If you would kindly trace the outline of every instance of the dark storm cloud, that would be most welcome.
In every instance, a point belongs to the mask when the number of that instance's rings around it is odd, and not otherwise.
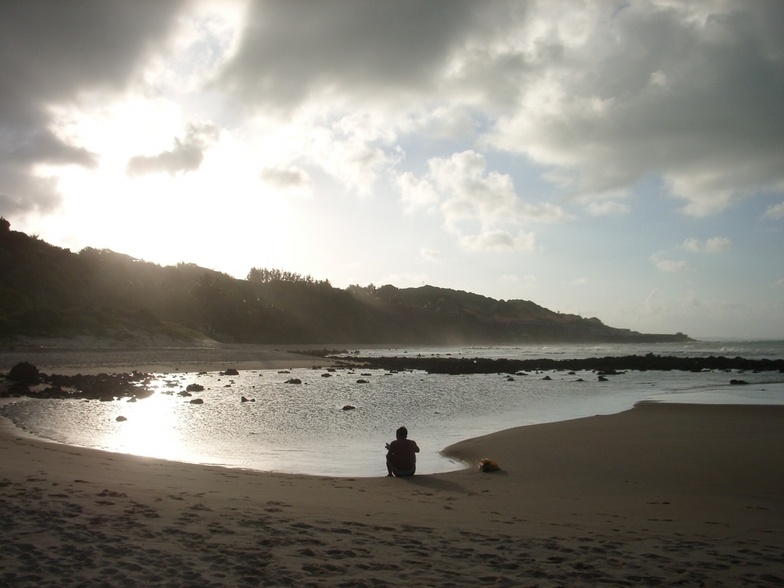
[[[37,0],[4,0],[0,5],[0,214],[21,213],[35,209],[48,210],[60,203],[55,181],[36,177],[32,172],[35,164],[68,164],[94,166],[97,156],[77,146],[67,144],[50,130],[52,119],[47,106],[74,100],[80,90],[117,90],[122,88],[136,70],[137,65],[157,41],[165,37],[183,2],[75,0],[66,2],[53,2]]]
[[[502,27],[509,22],[507,15],[512,9],[507,2],[484,3],[465,0],[402,0],[391,2],[356,0],[311,2],[304,0],[264,0],[253,2],[238,53],[232,62],[228,64],[218,82],[221,86],[242,96],[250,105],[271,104],[285,108],[294,106],[315,93],[333,90],[356,97],[378,97],[378,92],[433,92],[437,90],[437,78],[456,49],[463,47],[474,38]]]

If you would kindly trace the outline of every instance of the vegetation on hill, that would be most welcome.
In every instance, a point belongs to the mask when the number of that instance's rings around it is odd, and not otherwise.
[[[329,282],[275,269],[252,268],[245,280],[187,263],[164,267],[107,250],[86,248],[77,253],[48,244],[34,236],[10,230],[10,223],[0,217],[0,336],[70,336],[83,334],[120,338],[141,332],[187,338],[206,336],[222,341],[254,343],[463,344],[587,341],[614,341],[623,342],[688,340],[685,335],[647,335],[603,325],[598,319],[558,313],[524,300],[497,300],[466,292],[428,286],[400,289],[393,286],[333,288]]]

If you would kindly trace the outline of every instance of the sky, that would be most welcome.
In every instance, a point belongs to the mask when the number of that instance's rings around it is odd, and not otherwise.
[[[77,252],[84,247],[106,248],[163,265],[188,262],[244,278],[252,267],[276,268],[328,280],[337,287],[391,284],[400,288],[430,285],[473,292],[498,299],[525,299],[559,312],[598,318],[607,325],[651,333],[683,332],[695,337],[784,338],[784,1],[623,1],[303,0],[75,1],[5,0],[0,5],[0,213],[16,229]]]

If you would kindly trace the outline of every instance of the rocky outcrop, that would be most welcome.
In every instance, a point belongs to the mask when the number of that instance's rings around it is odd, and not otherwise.
[[[559,370],[592,370],[603,376],[619,374],[619,370],[645,371],[650,370],[670,371],[674,370],[696,372],[707,370],[780,371],[784,373],[784,359],[747,359],[740,357],[728,358],[723,356],[689,357],[660,356],[651,353],[644,355],[612,356],[578,359],[528,359],[524,360],[508,359],[425,357],[356,357],[351,360],[363,366],[393,371],[411,369],[437,374],[469,374],[494,373],[524,375],[520,372]]]

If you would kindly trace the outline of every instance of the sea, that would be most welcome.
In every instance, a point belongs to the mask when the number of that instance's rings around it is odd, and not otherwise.
[[[404,424],[421,449],[416,472],[424,474],[462,469],[467,465],[441,456],[441,450],[455,442],[511,428],[622,412],[643,401],[718,404],[784,404],[784,374],[777,372],[733,372],[627,371],[600,381],[594,371],[531,371],[521,375],[496,374],[438,375],[415,370],[394,372],[357,367],[336,369],[246,370],[230,377],[219,372],[153,374],[150,386],[155,390],[152,396],[137,401],[37,400],[25,399],[2,405],[0,413],[29,434],[60,443],[185,462],[256,470],[339,477],[372,477],[385,475],[385,444],[394,439],[396,429]],[[626,345],[590,344],[464,347],[351,348],[346,356],[412,356],[472,358],[559,359],[653,354],[679,357],[738,356],[750,359],[784,359],[784,341],[699,341],[684,343]],[[205,389],[188,398],[180,395],[189,384],[200,384]],[[743,379],[748,385],[730,385],[731,379]],[[193,398],[202,398],[204,404],[191,404]],[[297,378],[302,384],[286,383]]]

